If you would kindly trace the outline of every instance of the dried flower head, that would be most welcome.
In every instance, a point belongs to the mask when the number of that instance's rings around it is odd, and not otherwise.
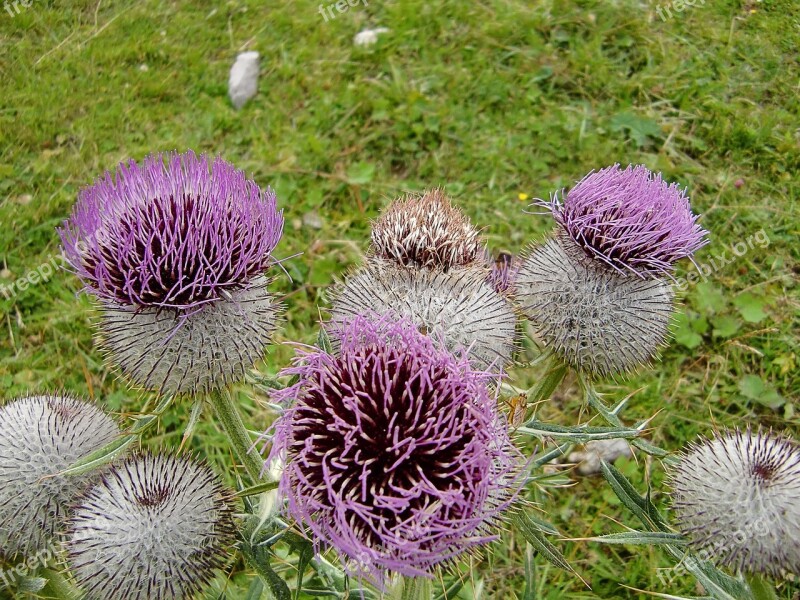
[[[65,256],[88,290],[101,301],[109,357],[138,385],[171,392],[197,392],[224,385],[238,377],[261,356],[275,326],[277,307],[266,290],[263,273],[273,260],[271,254],[282,234],[283,219],[271,190],[263,191],[240,171],[218,157],[215,161],[190,153],[149,156],[140,165],[133,161],[119,166],[115,175],[108,174],[81,192],[71,217],[60,230]],[[229,330],[229,339],[222,340],[218,333]]]
[[[333,321],[347,321],[357,316],[370,314],[378,316],[390,314],[413,321],[422,331],[444,341],[451,351],[471,347],[470,356],[479,367],[500,370],[510,361],[515,345],[517,316],[508,299],[497,293],[486,281],[488,270],[481,265],[454,267],[446,271],[438,269],[420,269],[399,265],[393,261],[372,258],[359,270],[352,274],[336,292],[331,313]]]
[[[64,476],[59,474],[77,461],[114,440],[119,433],[117,424],[94,404],[63,395],[40,395],[16,399],[0,408],[0,554],[10,558],[16,555],[30,556],[45,548],[52,539],[66,514],[68,506],[86,483],[87,476]]]
[[[332,333],[340,342],[340,353],[334,356],[318,349],[300,350],[294,366],[282,373],[300,377],[296,384],[275,394],[276,401],[295,401],[277,423],[270,459],[285,459],[287,463],[281,480],[281,492],[287,497],[289,514],[310,528],[316,541],[330,544],[344,556],[349,571],[381,580],[386,569],[410,576],[429,574],[432,567],[491,540],[490,525],[512,499],[519,486],[517,454],[486,385],[496,377],[473,369],[465,356],[453,356],[424,335],[409,321],[374,323],[358,317]]]
[[[113,467],[80,499],[70,523],[66,544],[71,570],[89,600],[179,600],[192,597],[212,579],[214,570],[222,566],[226,553],[234,542],[233,499],[207,465],[187,458],[144,454],[131,457],[119,465]]]
[[[602,376],[611,376],[628,372],[650,361],[668,338],[674,295],[670,286],[662,279],[642,279],[632,274],[622,273],[586,256],[570,237],[562,233],[530,251],[521,265],[514,286],[514,294],[523,312],[530,320],[537,335],[564,360],[577,370]]]
[[[487,282],[499,293],[506,293],[510,291],[519,269],[519,265],[517,260],[513,255],[502,252],[494,260],[487,252],[487,262],[491,269],[487,278]]]
[[[564,195],[563,204],[556,195],[543,205],[551,210],[555,219],[586,254],[601,261],[616,270],[641,277],[652,277],[671,274],[675,262],[692,254],[707,243],[707,232],[696,223],[697,216],[692,214],[688,198],[678,184],[665,182],[659,173],[653,173],[644,166],[629,166],[623,170],[616,164],[586,176]]]
[[[377,257],[394,260],[405,266],[448,268],[473,263],[482,256],[483,245],[479,231],[474,228],[469,219],[461,210],[453,206],[442,189],[425,191],[422,195],[410,195],[393,201],[373,224],[371,236],[373,252]]]
[[[771,433],[748,431],[728,431],[690,445],[670,474],[674,508],[679,528],[703,557],[738,571],[766,573],[776,575],[787,573],[800,574],[800,448],[793,440]]]

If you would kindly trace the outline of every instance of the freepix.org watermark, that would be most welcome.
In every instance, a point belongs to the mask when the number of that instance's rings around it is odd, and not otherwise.
[[[23,8],[27,9],[33,4],[34,0],[4,0],[3,7],[8,14],[13,17],[21,13]]]
[[[334,12],[334,7],[338,13],[343,13],[351,8],[361,4],[366,7],[368,5],[367,0],[341,0],[327,5],[320,4],[318,10],[318,11],[322,16],[325,22],[335,19],[337,15]]]
[[[61,263],[62,257],[57,255],[52,257],[49,262],[43,263],[36,268],[29,271],[24,275],[18,278],[8,285],[0,284],[0,298],[9,299],[15,296],[20,292],[26,290],[30,287],[38,284],[47,282],[58,269]]]
[[[698,6],[705,6],[705,0],[672,0],[671,2],[667,2],[664,6],[658,5],[655,9],[662,21],[673,18],[673,10],[677,13],[681,13],[685,10]]]
[[[691,286],[701,282],[707,282],[711,275],[723,269],[743,256],[756,247],[763,249],[769,246],[770,240],[765,230],[762,229],[733,244],[726,250],[702,263],[695,263],[696,271],[691,271],[684,277],[677,277],[673,284],[674,289],[681,292],[685,291]]]
[[[11,588],[20,580],[28,576],[39,568],[47,565],[58,556],[56,548],[51,543],[42,549],[30,556],[24,561],[13,567],[9,567],[7,570],[0,568],[0,589],[7,588]]]

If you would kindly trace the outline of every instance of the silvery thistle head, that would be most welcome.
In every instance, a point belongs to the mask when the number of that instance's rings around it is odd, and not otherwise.
[[[738,571],[778,575],[787,573],[800,574],[800,448],[794,441],[778,434],[747,431],[727,431],[690,445],[670,474],[674,510],[680,530],[703,557]]]
[[[372,321],[357,318],[330,333],[339,340],[340,351],[336,356],[317,349],[300,349],[294,365],[282,373],[300,377],[295,385],[275,393],[277,402],[294,402],[276,424],[269,460],[286,461],[280,485],[290,515],[309,528],[318,547],[327,543],[343,556],[348,571],[382,583],[387,570],[410,576],[431,576],[432,567],[492,540],[491,525],[512,500],[520,486],[518,455],[509,438],[507,425],[496,410],[496,400],[488,392],[487,384],[498,377],[474,369],[464,355],[454,356],[417,330],[412,321]]]
[[[82,190],[72,215],[60,232],[65,256],[90,293],[102,304],[101,341],[109,356],[136,385],[165,392],[191,393],[206,392],[238,379],[260,358],[275,328],[279,306],[267,291],[264,272],[273,261],[271,254],[282,234],[283,218],[272,190],[263,191],[236,168],[219,158],[198,157],[191,152],[151,155],[140,164],[131,161]]]
[[[180,600],[190,598],[209,583],[235,541],[232,497],[209,467],[192,459],[165,455],[141,454],[128,459],[104,473],[101,480],[80,498],[69,525],[66,546],[71,572],[89,600]]]
[[[643,166],[620,168],[616,165],[587,175],[560,200],[556,195],[546,204],[561,227],[553,238],[529,251],[519,270],[513,290],[523,312],[531,321],[538,336],[564,360],[578,370],[603,377],[628,372],[650,361],[667,340],[673,309],[674,294],[666,278],[679,258],[688,257],[706,243],[706,232],[697,223],[684,192],[677,184],[669,184]]]
[[[94,404],[63,395],[36,395],[13,400],[0,408],[0,554],[10,558],[16,555],[31,556],[47,547],[53,538],[67,512],[68,506],[86,483],[88,476],[63,476],[59,474],[77,461],[114,440],[120,432],[116,423]]]
[[[360,315],[372,314],[376,319],[388,314],[412,320],[423,331],[443,340],[450,350],[471,348],[470,355],[479,367],[501,370],[511,359],[515,346],[517,316],[510,302],[487,282],[489,271],[484,262],[483,242],[465,215],[453,206],[440,189],[396,200],[373,225],[371,252],[364,266],[349,277],[334,291],[332,318],[334,322],[346,321]]]

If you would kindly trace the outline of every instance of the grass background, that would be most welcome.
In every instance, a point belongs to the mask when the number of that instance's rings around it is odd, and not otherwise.
[[[290,307],[278,341],[314,341],[332,279],[345,273],[366,248],[369,222],[387,201],[403,192],[441,184],[485,231],[492,249],[517,252],[553,227],[548,218],[523,214],[526,203],[569,185],[590,170],[615,162],[645,164],[687,187],[712,241],[696,258],[703,264],[762,229],[769,247],[755,246],[687,291],[675,338],[659,365],[605,389],[617,397],[638,389],[624,417],[630,421],[654,415],[652,440],[671,450],[716,426],[754,424],[798,433],[800,299],[798,295],[800,124],[799,84],[800,8],[791,0],[762,1],[701,0],[663,22],[652,3],[627,1],[524,1],[368,2],[324,22],[316,2],[204,1],[36,1],[13,17],[0,9],[0,284],[9,287],[59,254],[55,228],[67,217],[79,188],[129,156],[138,159],[153,151],[188,148],[224,156],[262,184],[274,186],[287,220],[278,256],[302,255],[286,263],[292,279],[278,275],[273,287]],[[137,412],[146,398],[127,389],[103,363],[92,340],[92,307],[73,276],[60,271],[44,282],[0,300],[0,398],[62,388],[102,400],[123,418]],[[640,598],[625,586],[661,592],[694,593],[693,581],[679,576],[667,589],[655,573],[670,565],[658,550],[564,541],[561,548],[592,588],[538,560],[540,598]],[[571,538],[614,532],[634,521],[598,479],[581,479],[572,487],[536,495],[547,517]],[[485,557],[461,568],[469,582],[459,597],[516,598],[523,588],[522,539],[509,529]],[[259,95],[237,113],[227,99],[227,75],[236,53],[255,49],[263,55]],[[231,460],[220,432],[207,413],[190,444],[229,478]],[[587,418],[573,387],[568,384],[537,414],[565,425]],[[620,466],[643,490],[651,482],[657,502],[664,504],[662,464],[639,459]],[[166,416],[150,444],[177,446],[190,409],[180,405]],[[263,429],[273,418],[262,395],[243,387],[237,391],[252,429]],[[234,562],[208,597],[242,598],[249,579]],[[369,25],[391,28],[374,47],[354,48],[353,35]],[[288,363],[292,350],[277,343],[258,369],[271,374]],[[534,382],[537,373],[517,371],[520,384]],[[781,597],[798,598],[797,586],[784,585]]]

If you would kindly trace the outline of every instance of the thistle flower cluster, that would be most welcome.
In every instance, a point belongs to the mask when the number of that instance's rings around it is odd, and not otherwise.
[[[601,376],[613,376],[631,371],[651,360],[668,338],[674,295],[666,279],[677,260],[689,256],[706,243],[706,232],[697,224],[684,191],[676,184],[668,184],[641,165],[622,169],[615,165],[584,177],[564,196],[563,203],[555,194],[547,206],[561,230],[548,241],[531,249],[521,265],[514,284],[514,294],[538,336],[569,364],[580,371]]]
[[[680,531],[689,538],[694,549],[717,563],[740,571],[778,575],[787,573],[800,574],[800,446],[780,434],[748,431],[727,431],[690,445],[670,474],[670,481],[673,492],[673,507]]]
[[[241,171],[219,158],[212,161],[191,152],[149,156],[140,165],[133,161],[121,164],[113,176],[109,173],[81,192],[72,216],[60,231],[65,257],[89,291],[101,302],[103,343],[111,359],[137,385],[165,392],[204,392],[243,377],[245,370],[261,357],[275,327],[278,306],[265,289],[267,281],[263,273],[273,261],[271,254],[282,234],[283,219],[271,190],[263,191]]]
[[[317,349],[300,350],[294,366],[281,373],[299,377],[296,384],[274,394],[277,402],[295,401],[276,425],[270,458],[287,462],[279,487],[288,500],[288,512],[313,532],[315,544],[329,543],[347,559],[349,571],[381,580],[385,569],[411,576],[429,576],[432,568],[493,539],[489,526],[508,505],[519,486],[517,455],[509,439],[507,425],[499,415],[486,386],[494,377],[471,366],[466,356],[454,356],[417,330],[414,322],[357,318],[331,332],[340,346],[336,356]]]
[[[209,583],[214,571],[222,566],[228,550],[235,540],[232,497],[206,465],[191,459],[162,455],[140,454],[128,458],[102,475],[101,479],[82,496],[70,521],[66,544],[71,570],[89,600],[180,600],[190,598]]]
[[[451,203],[441,190],[431,190],[419,196],[411,196],[394,201],[373,225],[372,250],[364,266],[349,277],[336,291],[331,312],[333,322],[347,321],[361,315],[372,315],[376,319],[388,314],[412,320],[419,329],[443,340],[446,346],[453,351],[471,348],[470,355],[479,367],[500,370],[510,361],[515,345],[516,315],[510,302],[487,281],[490,272],[484,263],[483,242],[467,217]]]
[[[66,476],[61,473],[75,463],[116,438],[120,432],[116,423],[94,404],[67,395],[40,395],[15,399],[0,408],[0,554],[12,559],[16,555],[29,556],[46,548],[52,541],[68,511],[68,507],[87,482],[87,476]]]

